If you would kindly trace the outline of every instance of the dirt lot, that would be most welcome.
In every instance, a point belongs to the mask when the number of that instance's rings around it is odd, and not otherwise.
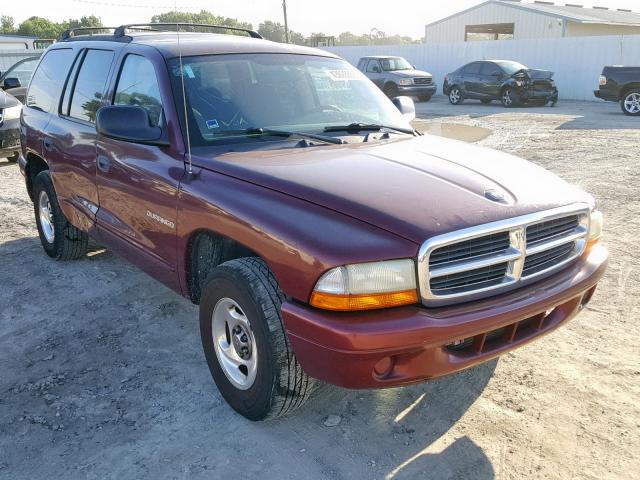
[[[505,110],[469,102],[455,108],[436,98],[419,106],[420,117],[439,131],[459,133],[459,129],[436,125],[443,122],[488,128],[493,132],[478,143],[517,154],[546,167],[593,192],[606,216],[606,240],[611,252],[610,270],[588,309],[565,328],[502,359],[452,377],[410,388],[379,391],[349,391],[333,388],[292,416],[272,423],[249,423],[227,408],[211,380],[200,347],[196,307],[110,253],[99,253],[74,263],[54,263],[45,256],[37,239],[32,210],[16,165],[0,164],[0,479],[259,478],[268,479],[369,478],[500,479],[541,478],[627,479],[640,476],[640,373],[637,320],[640,313],[640,240],[640,119],[625,118],[614,104],[565,103],[555,108]],[[329,415],[335,415],[336,426],[324,426]]]

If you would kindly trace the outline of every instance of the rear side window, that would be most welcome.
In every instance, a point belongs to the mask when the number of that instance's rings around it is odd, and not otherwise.
[[[74,57],[72,49],[54,49],[46,53],[36,70],[30,85],[27,96],[26,105],[44,112],[51,112],[57,104],[58,97],[65,79]]]
[[[476,62],[473,63],[469,64],[465,67],[464,66],[463,73],[466,74],[480,74],[481,64],[482,63]]]
[[[112,60],[114,55],[112,51],[100,50],[88,50],[85,56],[75,81],[69,111],[69,116],[78,119],[94,123],[97,111],[101,105],[106,83]]]
[[[502,71],[497,65],[488,62],[483,64],[482,69],[482,75],[489,76],[493,76],[498,75],[502,73]]]
[[[147,59],[141,56],[131,54],[126,57],[119,77],[114,100],[114,105],[137,105],[142,107],[148,112],[152,125],[157,126],[161,126],[162,106],[160,91],[155,71],[152,63]]]

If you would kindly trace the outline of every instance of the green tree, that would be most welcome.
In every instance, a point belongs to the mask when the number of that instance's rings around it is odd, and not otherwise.
[[[151,23],[194,23],[214,25],[219,25],[239,28],[254,29],[251,23],[238,21],[238,19],[220,16],[217,16],[210,12],[202,9],[199,13],[172,11],[152,16]],[[196,31],[205,29],[194,28],[195,32]]]
[[[100,18],[93,15],[89,16],[84,16],[77,20],[75,19],[70,19],[66,22],[63,22],[67,28],[92,27],[104,27]]]
[[[32,16],[20,24],[16,32],[21,35],[34,36],[38,38],[57,38],[66,29],[63,23],[56,23],[42,17]]]
[[[284,43],[286,40],[285,29],[283,24],[267,20],[266,20],[259,25],[258,32],[261,36],[268,40]],[[305,37],[302,34],[289,30],[289,42],[300,45],[306,45]]]
[[[14,21],[13,17],[4,15],[3,14],[0,18],[0,33],[6,34],[15,33],[16,29],[15,28]]]

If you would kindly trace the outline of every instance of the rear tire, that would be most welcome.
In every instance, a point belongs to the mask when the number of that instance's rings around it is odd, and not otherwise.
[[[14,163],[18,161],[19,155],[20,154],[15,154],[9,157],[7,157],[8,162],[10,163]]]
[[[88,235],[70,224],[60,208],[49,171],[44,170],[36,176],[33,184],[34,198],[34,210],[39,236],[43,247],[48,256],[57,260],[74,260],[82,257],[87,253]]]
[[[632,116],[640,116],[640,89],[635,89],[629,91],[625,93],[620,103],[622,111],[627,115]]]
[[[201,338],[206,359],[212,376],[220,392],[229,405],[240,414],[253,421],[275,418],[286,414],[303,405],[321,384],[306,375],[297,361],[287,338],[281,315],[281,305],[284,297],[273,274],[263,260],[255,257],[247,257],[225,262],[212,271],[203,289],[200,305],[200,324]]]
[[[448,99],[449,98],[450,103],[454,105],[458,105],[462,103],[464,100],[464,98],[460,89],[456,84],[449,89]]]

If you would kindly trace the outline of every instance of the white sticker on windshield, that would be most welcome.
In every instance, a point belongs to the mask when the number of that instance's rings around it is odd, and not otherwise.
[[[345,69],[338,70],[330,70],[326,73],[334,80],[356,80],[360,79],[356,71]]]
[[[184,67],[184,71],[189,78],[195,78],[195,75],[190,65],[185,65]]]

